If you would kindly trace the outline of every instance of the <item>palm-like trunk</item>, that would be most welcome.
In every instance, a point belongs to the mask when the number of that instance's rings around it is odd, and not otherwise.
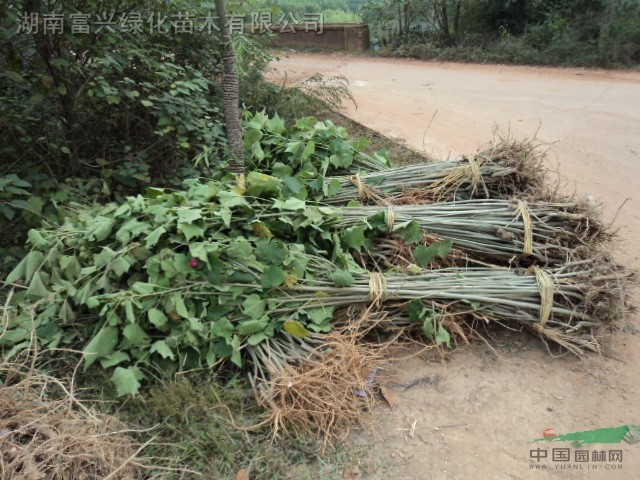
[[[236,70],[236,66],[237,60],[230,33],[227,24],[227,14],[225,0],[215,0],[215,4],[221,35],[222,52],[223,56],[224,74],[222,82],[224,114],[228,141],[230,148],[230,170],[235,173],[244,173],[245,160],[239,108],[239,83]]]

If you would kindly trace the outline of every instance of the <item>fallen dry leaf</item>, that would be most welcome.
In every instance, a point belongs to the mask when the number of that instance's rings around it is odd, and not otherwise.
[[[391,392],[388,388],[384,386],[380,386],[380,392],[385,401],[389,404],[390,407],[393,408],[396,406],[396,402]]]
[[[249,470],[245,468],[242,468],[242,469],[238,471],[235,477],[235,480],[249,480]]]

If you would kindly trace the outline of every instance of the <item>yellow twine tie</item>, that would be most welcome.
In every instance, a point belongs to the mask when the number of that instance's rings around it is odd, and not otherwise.
[[[386,298],[386,280],[383,274],[375,272],[371,272],[369,282],[369,297],[371,301],[376,304],[382,303]]]
[[[393,207],[394,206],[390,204],[388,205],[387,206],[387,219],[386,217],[388,231],[389,233],[393,232],[396,216],[395,211]]]
[[[475,195],[480,186],[483,186],[486,193],[486,186],[485,186],[480,167],[481,167],[483,160],[481,157],[477,157],[468,159],[471,179],[472,189],[472,195]]]
[[[362,200],[366,199],[366,192],[364,183],[363,183],[359,173],[356,174],[348,177],[349,179],[352,183],[357,189],[358,193],[358,200]]]
[[[524,226],[524,238],[523,255],[526,256],[533,254],[533,226],[528,206],[526,202],[522,200],[518,200],[518,214],[522,217]]]
[[[550,275],[544,270],[537,266],[532,266],[531,270],[534,274],[536,278],[536,283],[539,290],[541,299],[540,314],[540,322],[533,328],[540,333],[545,333],[545,327],[551,316],[554,302],[554,294],[555,290],[554,281]]]

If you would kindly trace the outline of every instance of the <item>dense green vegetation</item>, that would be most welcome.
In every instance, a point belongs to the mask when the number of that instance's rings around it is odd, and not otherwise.
[[[640,3],[634,0],[517,0],[513,1],[497,0],[372,0],[362,5],[362,15],[371,28],[373,42],[386,54],[432,59],[469,61],[614,67],[640,64]]]
[[[304,21],[304,13],[322,13],[325,22],[338,23],[360,23],[362,19],[358,12],[359,8],[361,2],[350,0],[263,0],[259,0],[258,5],[258,10],[270,10],[276,13],[275,18],[283,14],[290,14],[299,21]]]
[[[174,31],[177,12],[188,11],[193,18],[206,19],[212,5],[200,7],[189,1],[79,1],[55,2],[9,1],[0,12],[0,287],[0,303],[26,293],[19,279],[7,276],[23,258],[29,280],[74,289],[68,280],[47,276],[44,258],[28,243],[28,229],[37,228],[54,232],[88,220],[105,205],[128,205],[127,196],[144,195],[151,186],[173,192],[203,177],[211,179],[214,171],[225,172],[228,148],[222,111],[222,59],[219,36],[214,28],[182,33]],[[283,478],[293,465],[310,459],[295,446],[265,443],[270,430],[236,431],[232,427],[233,418],[245,426],[261,421],[254,402],[243,398],[244,377],[232,372],[223,377],[183,375],[181,383],[153,381],[156,373],[147,369],[148,380],[156,386],[133,401],[116,404],[120,417],[145,428],[162,423],[154,432],[158,439],[150,454],[168,456],[176,478],[190,477],[179,469],[197,470],[206,478],[231,478],[242,465],[254,467],[261,474],[254,478]],[[319,104],[307,101],[302,89],[288,90],[263,83],[260,77],[270,57],[256,39],[238,34],[233,40],[239,57],[240,103],[249,110],[298,115]],[[72,304],[61,299],[52,303],[54,316],[41,318],[36,325],[22,317],[35,331],[40,347],[71,346],[82,348],[98,317],[81,317],[65,307]],[[3,361],[15,361],[33,342],[16,323],[14,306],[2,309],[3,324],[0,349]],[[92,400],[114,399],[118,391],[92,367],[77,378]],[[44,353],[46,371],[66,379],[79,359],[77,353]],[[122,31],[120,22],[95,32],[95,18],[123,18],[135,25],[136,14],[142,14],[143,28],[136,33]],[[71,34],[71,13],[90,13],[91,34]],[[63,33],[43,32],[43,16],[66,15]],[[151,32],[147,20],[152,12],[171,19]],[[119,389],[139,382],[135,369],[117,375],[124,380]],[[246,13],[255,9],[252,4],[229,1],[230,12]],[[109,329],[101,334],[93,348],[110,348]],[[30,26],[22,23],[36,13],[41,20]],[[131,355],[143,336],[129,344]],[[196,418],[185,414],[194,411],[204,412]],[[77,255],[93,256],[86,249]],[[230,409],[220,411],[221,401]],[[126,221],[136,221],[134,212]],[[322,85],[320,77],[313,85]]]

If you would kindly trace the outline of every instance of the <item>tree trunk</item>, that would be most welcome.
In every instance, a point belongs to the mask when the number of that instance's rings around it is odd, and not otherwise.
[[[460,19],[462,3],[462,0],[456,0],[455,4],[454,27],[454,34],[456,38],[456,42],[457,41],[459,40],[460,32]]]
[[[218,23],[220,28],[224,71],[222,82],[224,114],[228,141],[230,148],[230,157],[229,168],[233,173],[244,174],[245,161],[242,130],[240,121],[239,100],[239,83],[236,71],[237,59],[228,27],[227,14],[225,0],[215,0],[215,6],[218,18]]]

